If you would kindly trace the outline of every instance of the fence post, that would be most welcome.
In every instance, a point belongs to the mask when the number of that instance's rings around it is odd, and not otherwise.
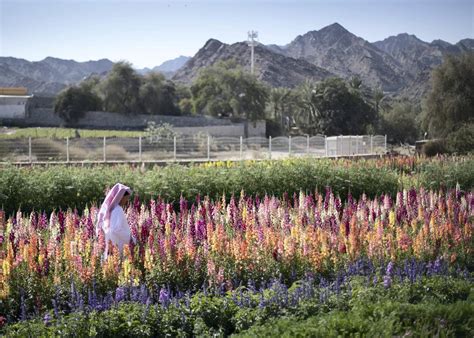
[[[103,139],[103,162],[106,162],[106,136],[104,136]]]
[[[289,136],[289,140],[288,138],[289,143],[288,154],[290,158],[291,156],[291,136]]]
[[[328,157],[328,148],[327,137],[325,134],[324,138],[325,144],[325,156]]]
[[[243,153],[242,155],[243,147],[243,139],[241,135],[240,137],[240,152],[239,150],[240,154],[240,160],[242,160],[242,157]]]
[[[69,137],[67,137],[66,140],[66,162],[69,162],[70,158],[69,160]]]
[[[141,163],[142,159],[142,138],[143,137],[139,136],[139,160]]]
[[[359,153],[359,140],[358,142],[359,138],[359,135],[357,135],[356,138],[356,150],[355,154],[358,155]]]
[[[352,136],[349,136],[349,150],[348,155],[352,155]],[[344,140],[343,141],[344,143]]]
[[[309,154],[309,142],[310,144],[309,139],[309,134],[307,134],[307,141],[306,154]]]
[[[173,158],[175,162],[177,159],[176,140],[176,136],[174,136],[173,141]]]
[[[207,139],[207,161],[210,161],[210,137],[208,134]]]
[[[370,135],[370,154],[373,154],[373,135]]]
[[[336,141],[336,157],[338,157],[342,151],[341,152],[342,148],[340,142],[340,136],[337,136]]]
[[[272,159],[272,138],[273,137],[269,136],[269,159]]]
[[[31,142],[31,137],[28,138],[29,146],[28,145],[29,149],[29,161],[31,164],[32,160],[32,151],[31,147],[32,149]]]
[[[384,144],[384,153],[388,152],[387,151],[387,135],[385,135]]]

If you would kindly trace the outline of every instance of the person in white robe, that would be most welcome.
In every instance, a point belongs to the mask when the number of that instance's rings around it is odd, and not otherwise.
[[[107,194],[105,199],[98,213],[96,227],[96,234],[98,235],[100,230],[104,231],[105,241],[106,243],[105,248],[104,259],[107,258],[109,246],[109,241],[116,245],[121,253],[125,244],[129,244],[130,240],[132,239],[131,232],[124,210],[128,203],[132,192],[130,188],[118,182]]]

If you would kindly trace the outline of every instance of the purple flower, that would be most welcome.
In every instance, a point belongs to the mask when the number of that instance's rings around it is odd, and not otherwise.
[[[264,297],[263,294],[264,293],[260,294],[259,308],[262,309],[266,306],[266,302]]]
[[[162,288],[160,291],[159,297],[159,301],[162,306],[166,308],[169,304],[170,303],[170,299],[168,291],[166,289]]]
[[[392,280],[390,276],[386,275],[387,276],[384,276],[383,280],[383,284],[385,288],[389,288],[391,286],[392,282]]]
[[[391,277],[392,275],[393,277],[393,271],[394,265],[392,261],[390,261],[387,266],[386,271],[386,275]]]
[[[123,287],[119,287],[116,289],[115,298],[115,302],[118,303],[125,300],[125,291]]]
[[[44,325],[47,326],[49,325],[51,321],[51,317],[49,313],[46,313],[43,320]]]
[[[140,301],[143,305],[144,304],[149,300],[148,291],[145,285],[146,284],[142,284],[140,288],[140,297],[139,295]]]

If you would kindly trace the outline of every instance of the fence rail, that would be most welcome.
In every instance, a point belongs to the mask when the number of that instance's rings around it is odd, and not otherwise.
[[[62,139],[36,138],[0,139],[0,162],[26,163],[49,162],[135,162],[215,160],[274,159],[303,156],[324,157],[381,154],[386,152],[386,136],[380,135],[346,136],[339,136],[327,137],[323,135],[314,136],[278,137],[273,138],[255,137],[246,138],[230,137],[195,136],[176,137],[168,139],[153,139],[146,137],[125,138],[121,137],[85,138],[68,138]]]

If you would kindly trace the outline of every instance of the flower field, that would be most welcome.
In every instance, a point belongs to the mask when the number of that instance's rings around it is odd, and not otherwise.
[[[0,251],[1,267],[0,312],[4,333],[14,336],[82,332],[86,335],[112,335],[113,327],[123,327],[118,333],[142,336],[217,334],[227,335],[251,329],[249,335],[279,335],[278,328],[304,334],[301,328],[292,327],[295,321],[279,322],[277,318],[292,316],[298,320],[307,320],[324,333],[318,314],[330,317],[336,327],[369,334],[374,327],[386,327],[383,316],[371,325],[361,319],[374,309],[358,314],[365,297],[384,307],[396,306],[387,299],[397,299],[405,311],[424,313],[426,323],[433,319],[426,312],[430,301],[443,304],[446,314],[457,309],[460,317],[430,324],[443,332],[465,334],[473,331],[472,317],[461,325],[455,320],[474,315],[472,284],[474,261],[474,193],[467,189],[429,190],[422,187],[401,190],[394,196],[382,194],[371,199],[363,193],[359,198],[335,195],[329,187],[321,192],[284,194],[280,197],[241,194],[228,200],[197,196],[191,201],[180,199],[178,208],[160,198],[141,204],[137,197],[126,212],[134,239],[121,253],[113,245],[104,261],[104,234],[95,235],[94,223],[98,209],[94,205],[80,213],[70,209],[66,211],[18,213],[9,217],[0,211]],[[409,329],[422,334],[434,334],[423,326],[411,327],[401,316],[391,333],[402,333]],[[341,310],[360,319],[349,323],[337,317]],[[114,317],[133,323],[124,328]],[[275,325],[265,326],[268,320],[276,320]]]

